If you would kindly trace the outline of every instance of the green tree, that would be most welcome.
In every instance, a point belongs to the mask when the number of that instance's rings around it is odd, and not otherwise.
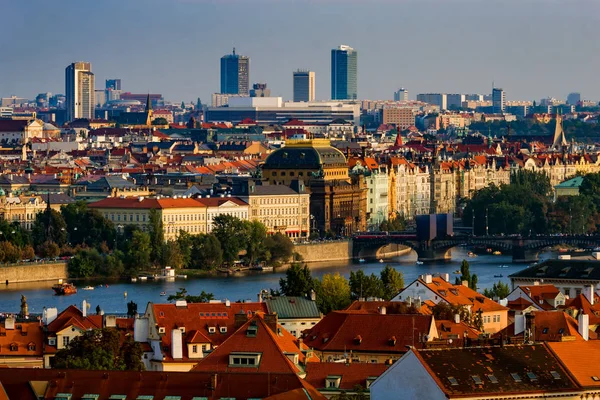
[[[265,252],[265,241],[267,237],[267,230],[264,224],[259,221],[254,220],[252,221],[243,221],[246,232],[246,237],[247,241],[246,248],[246,256],[250,264],[254,264],[256,260],[263,257]]]
[[[151,254],[151,260],[158,263],[161,259],[161,252],[165,241],[164,234],[164,228],[161,216],[157,209],[151,209],[149,215],[149,231]]]
[[[74,246],[79,245],[85,245],[91,247],[100,247],[102,243],[113,244],[115,239],[116,231],[113,223],[109,220],[103,217],[98,210],[88,208],[86,203],[82,201],[78,201],[61,207],[61,214],[65,220],[69,242]]]
[[[32,236],[34,244],[36,247],[48,241],[56,243],[59,247],[64,245],[67,241],[67,237],[66,224],[62,215],[58,212],[49,208],[45,211],[37,214],[32,227]]]
[[[173,295],[169,295],[167,299],[169,302],[180,300],[184,300],[189,303],[206,303],[214,299],[213,293],[209,293],[202,290],[199,295],[190,295],[185,288],[181,288]]]
[[[286,262],[291,258],[293,254],[294,246],[290,239],[286,235],[279,233],[269,236],[265,240],[264,245],[268,256],[268,260],[267,260],[270,265],[279,265],[284,262]]]
[[[314,279],[314,284],[316,295],[316,302],[319,309],[324,315],[334,310],[342,310],[349,306],[351,302],[350,291],[350,287],[348,281],[338,273],[333,274],[325,274],[321,280],[317,279]]]
[[[309,269],[306,264],[303,265],[299,263],[293,263],[286,271],[286,277],[280,279],[280,292],[286,296],[308,296],[314,288],[314,283]]]
[[[220,242],[214,234],[201,234],[192,237],[191,259],[190,264],[190,268],[208,270],[213,270],[221,266],[223,258],[223,253]]]
[[[397,231],[401,231],[405,230],[406,226],[406,219],[401,213],[396,213],[393,219],[387,219],[383,221],[380,225],[379,229],[382,231],[388,231],[392,232]]]
[[[482,315],[482,311],[481,309],[471,315],[471,325],[481,332],[484,332],[484,328]]]
[[[483,294],[487,297],[493,299],[495,298],[504,299],[509,295],[510,291],[509,285],[500,281],[494,283],[491,289],[485,288]]]
[[[43,258],[54,258],[59,256],[60,252],[60,247],[55,242],[51,241],[46,241],[38,246],[37,249],[38,254]]]
[[[193,243],[193,239],[192,235],[187,232],[183,230],[180,230],[179,234],[176,240],[178,244],[182,259],[183,265],[185,267],[190,267],[191,261],[191,256]]]
[[[97,274],[96,267],[102,265],[104,261],[99,253],[96,249],[81,249],[74,257],[69,260],[68,267],[69,276],[76,278],[87,278]]]
[[[158,117],[160,118],[156,118],[152,121],[152,125],[168,125],[169,123],[166,118]]]
[[[549,177],[545,173],[533,171],[522,168],[511,174],[511,184],[513,185],[522,186],[531,190],[536,195],[545,197],[552,193],[553,189]]]
[[[184,256],[181,251],[178,241],[171,240],[162,244],[162,249],[160,253],[161,257],[160,264],[163,266],[170,266],[174,268],[182,268],[184,264]]]
[[[58,351],[53,359],[53,368],[65,369],[104,370],[127,370],[140,371],[144,369],[142,359],[143,351],[140,343],[134,341],[131,335],[127,336],[122,341],[118,331],[113,328],[105,328],[103,329],[95,329],[83,332],[82,335],[73,339],[66,348]]]
[[[115,250],[110,254],[104,254],[104,259],[102,263],[96,269],[96,273],[102,276],[109,277],[118,278],[124,275],[125,268],[123,260],[125,259],[124,253],[119,250]]]
[[[356,300],[362,298],[368,298],[372,297],[377,298],[382,298],[384,293],[384,288],[381,279],[374,274],[366,275],[361,269],[355,272],[351,270],[350,275],[349,282],[351,294],[351,299]]]
[[[138,230],[133,232],[132,237],[128,244],[128,248],[126,254],[126,260],[127,271],[129,275],[134,276],[140,269],[151,267],[151,243],[150,236],[146,233]]]
[[[454,321],[454,315],[460,315],[460,320],[469,323],[471,318],[470,314],[467,308],[461,305],[453,305],[448,303],[444,301],[441,301],[432,308],[432,314],[436,320],[445,320]]]
[[[130,318],[134,318],[137,313],[138,307],[136,303],[133,300],[127,303],[127,316]]]
[[[238,259],[240,252],[246,248],[247,242],[247,231],[244,222],[240,219],[236,217],[228,215],[219,215],[213,219],[213,233],[219,241],[223,255],[223,259],[226,263],[231,264]]]
[[[403,273],[398,271],[390,265],[386,265],[386,267],[381,271],[380,275],[383,287],[383,298],[386,300],[390,300],[398,294],[400,290],[404,288],[404,280]]]

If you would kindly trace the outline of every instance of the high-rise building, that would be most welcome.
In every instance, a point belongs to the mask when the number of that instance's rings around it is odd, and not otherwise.
[[[442,111],[447,109],[447,93],[426,93],[417,95],[417,100],[430,104],[438,106]]]
[[[454,110],[458,109],[462,107],[462,104],[465,100],[465,95],[463,94],[447,94],[446,99],[447,97],[447,106],[449,110]]]
[[[66,120],[70,121],[81,118],[90,119],[94,119],[95,91],[95,86],[94,75],[91,71],[91,63],[87,62],[75,62],[68,66],[65,72],[66,94]]]
[[[232,54],[226,55],[221,58],[221,94],[236,94],[248,96],[249,94],[249,84],[250,62],[249,57],[236,54],[234,47]]]
[[[271,95],[271,90],[267,88],[267,84],[265,83],[255,83],[250,91],[250,97],[270,97]]]
[[[401,88],[394,92],[394,101],[407,101],[408,99],[408,90],[404,88]]]
[[[341,45],[331,51],[331,100],[354,100],[358,98],[357,87],[357,52],[351,47],[345,45]]]
[[[496,114],[501,114],[505,112],[506,108],[506,99],[504,90],[500,88],[496,88],[494,87],[492,91],[492,97],[493,113]]]
[[[572,92],[574,93],[570,93],[567,97],[567,104],[572,105],[577,105],[581,100],[581,94],[577,92]]]
[[[315,72],[307,70],[298,70],[293,72],[293,102],[309,102],[315,100]]]
[[[105,89],[120,90],[118,91],[122,90],[121,85],[121,79],[107,79],[105,82]]]

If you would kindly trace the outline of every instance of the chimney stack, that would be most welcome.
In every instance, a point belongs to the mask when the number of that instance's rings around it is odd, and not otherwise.
[[[589,338],[589,315],[583,313],[582,309],[578,317],[578,331],[582,338],[587,341]]]
[[[172,337],[171,344],[172,359],[181,359],[183,356],[183,348],[182,331],[177,328],[173,328],[171,334]]]
[[[235,330],[239,329],[242,325],[248,321],[248,318],[246,314],[243,310],[240,310],[239,312],[235,314],[234,319],[234,326]]]
[[[82,303],[82,315],[85,319],[87,316],[87,301],[84,299]]]
[[[516,336],[525,331],[525,316],[522,314],[517,314],[515,315],[514,326],[514,335]]]
[[[266,324],[272,331],[272,332],[277,333],[278,317],[276,312],[272,312],[274,313],[266,314],[264,316],[264,320]]]
[[[460,317],[460,313],[459,315],[458,313],[454,315],[454,321],[457,325],[458,324],[461,322]]]
[[[386,307],[385,306],[381,306],[380,309],[380,314],[382,315],[386,315],[387,311]]]
[[[466,280],[464,280],[461,282],[462,286],[467,287],[469,286],[468,281]]]
[[[582,293],[590,303],[592,305],[594,305],[594,294],[595,296],[594,289],[594,285],[588,285],[584,286]]]

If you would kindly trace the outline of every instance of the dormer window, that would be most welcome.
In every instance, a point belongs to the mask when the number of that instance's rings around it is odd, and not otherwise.
[[[362,342],[362,337],[363,336],[359,335],[354,338],[354,342],[356,345],[360,345]]]
[[[208,326],[208,331],[211,335],[212,334],[216,333],[216,327],[211,327],[213,326],[209,327]]]
[[[227,333],[227,327],[225,326],[221,326],[220,329],[220,333],[223,334]]]
[[[18,351],[18,345],[15,343],[11,343],[9,346],[10,351]]]
[[[391,346],[395,346],[397,341],[396,337],[394,336],[393,336],[388,340],[388,344]]]
[[[258,367],[260,363],[261,353],[232,352],[229,356],[229,367]]]
[[[48,344],[51,346],[55,346],[56,344],[56,338],[54,337],[48,339]]]
[[[366,387],[367,389],[370,388],[371,384],[378,378],[374,376],[368,376],[366,380]]]
[[[166,330],[165,331],[165,327],[158,327],[158,333],[161,334],[165,334]]]
[[[338,389],[340,386],[341,380],[341,376],[333,375],[329,375],[326,379],[326,388],[331,389]]]
[[[29,343],[28,346],[28,351],[34,351],[36,350],[36,346],[35,343]]]

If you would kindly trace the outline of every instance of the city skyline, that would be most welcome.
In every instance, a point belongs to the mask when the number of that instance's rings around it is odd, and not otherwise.
[[[328,99],[330,95],[330,49],[346,42],[361,53],[358,93],[361,99],[388,99],[400,85],[409,90],[412,99],[418,93],[436,92],[457,93],[488,93],[492,80],[506,91],[508,99],[537,99],[549,96],[563,99],[571,92],[581,92],[584,99],[596,99],[600,90],[600,85],[595,78],[598,45],[594,40],[594,28],[600,14],[600,4],[590,1],[582,1],[579,7],[560,7],[565,2],[533,0],[529,2],[505,1],[478,2],[463,0],[448,2],[428,0],[428,7],[416,2],[377,1],[375,12],[365,24],[359,22],[375,5],[349,1],[339,14],[340,1],[329,0],[315,4],[304,1],[284,5],[268,0],[246,4],[238,0],[229,1],[236,7],[219,7],[206,1],[150,1],[142,3],[134,0],[114,14],[119,2],[109,0],[100,4],[83,4],[67,1],[68,6],[58,12],[53,5],[33,0],[36,13],[30,14],[26,6],[13,2],[5,6],[8,16],[7,29],[16,29],[27,21],[33,29],[8,41],[0,64],[0,95],[5,97],[13,94],[30,98],[41,92],[61,93],[64,66],[79,59],[92,62],[98,83],[117,75],[123,79],[125,92],[162,92],[167,99],[191,101],[200,96],[206,103],[211,93],[219,92],[219,58],[234,46],[243,54],[251,58],[253,64],[251,82],[267,82],[274,95],[292,99],[290,73],[300,67],[310,69],[321,77],[316,99]],[[66,29],[60,36],[61,46],[41,46],[41,39],[56,26],[68,26],[67,21],[79,18],[89,14],[89,27],[83,32]],[[571,26],[551,41],[547,39],[547,32],[566,25]],[[147,21],[160,14],[162,20],[148,31]],[[107,27],[107,19],[122,27],[117,33]],[[252,23],[260,17],[268,19],[271,24],[259,25]],[[217,35],[212,35],[219,23],[228,26]],[[404,17],[400,26],[392,23],[400,13]],[[285,17],[290,14],[297,15],[293,21]],[[311,21],[310,30],[306,30],[306,20]],[[443,19],[452,12],[451,22]],[[201,15],[203,24],[194,23]],[[423,20],[427,21],[427,30],[423,29]],[[402,51],[389,51],[392,46]],[[36,53],[27,50],[36,47]]]

